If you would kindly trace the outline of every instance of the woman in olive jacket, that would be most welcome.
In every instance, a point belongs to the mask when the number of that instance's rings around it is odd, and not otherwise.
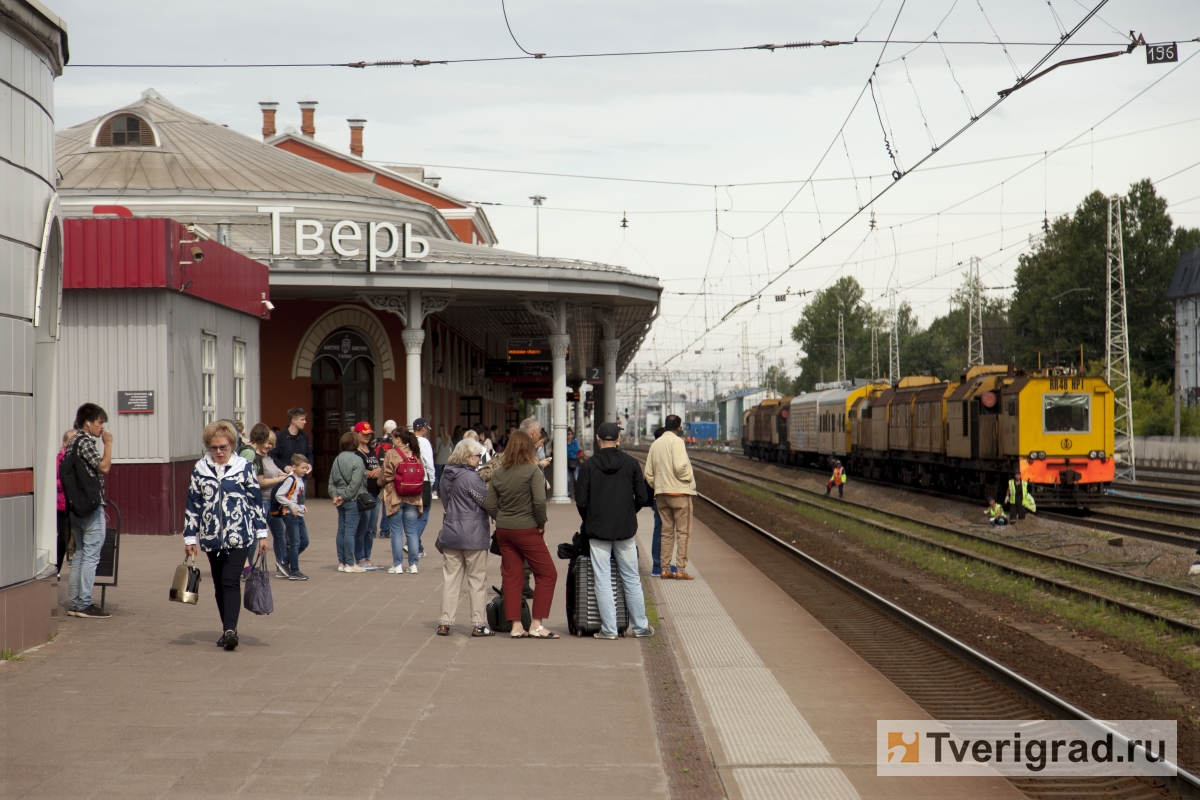
[[[513,623],[511,638],[559,639],[558,635],[545,628],[542,622],[550,614],[557,572],[544,540],[544,531],[547,518],[544,475],[538,467],[535,446],[528,434],[518,431],[512,435],[489,484],[484,508],[490,517],[495,518],[497,539],[501,553],[502,582],[506,619]],[[528,562],[535,578],[531,626],[529,632],[525,631],[521,620],[524,562]]]
[[[366,490],[366,471],[363,460],[357,455],[358,435],[352,431],[346,431],[339,440],[340,452],[331,468],[329,479],[329,493],[338,512],[338,524],[336,540],[339,564],[338,572],[361,573],[367,570],[357,566],[355,558],[355,540],[360,514],[356,498]]]

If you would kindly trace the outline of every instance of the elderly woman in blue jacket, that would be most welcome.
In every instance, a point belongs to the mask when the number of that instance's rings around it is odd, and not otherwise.
[[[211,568],[218,610],[221,617],[223,632],[217,644],[232,652],[238,645],[237,625],[241,606],[240,584],[243,568],[256,543],[258,553],[265,553],[268,547],[268,531],[261,490],[252,465],[234,450],[239,436],[231,423],[219,420],[206,426],[202,434],[206,454],[194,467],[188,491],[184,530],[185,554],[193,558],[198,547],[207,554]]]
[[[437,631],[438,635],[449,635],[455,616],[460,594],[465,587],[469,593],[473,624],[472,636],[478,637],[495,635],[486,622],[485,592],[486,564],[490,539],[490,520],[484,507],[488,488],[477,471],[484,448],[478,441],[463,438],[454,449],[442,474],[439,495],[444,511],[444,521],[435,546],[444,555],[443,570],[444,585],[441,618]]]

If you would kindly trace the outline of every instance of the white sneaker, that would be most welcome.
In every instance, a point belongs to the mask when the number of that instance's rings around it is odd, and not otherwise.
[[[345,572],[350,573],[364,573],[369,571],[365,569],[356,565],[347,565],[344,570]]]
[[[402,547],[403,552],[407,553],[408,552],[408,548],[407,544],[403,544]]]
[[[345,565],[341,563],[339,563],[338,568],[338,572],[344,572],[345,570]]]
[[[404,567],[401,565],[396,565],[386,571],[390,574],[404,574]]]
[[[418,572],[418,568],[416,564],[412,564],[407,568],[407,572],[411,574],[415,574]]]

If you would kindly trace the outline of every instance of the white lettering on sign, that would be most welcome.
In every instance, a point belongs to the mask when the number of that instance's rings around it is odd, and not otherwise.
[[[283,213],[294,213],[294,207],[258,207],[258,213],[269,213],[271,217],[272,243],[272,255],[281,255],[281,224],[280,215]]]
[[[379,259],[394,258],[403,246],[404,260],[417,260],[427,258],[430,254],[429,238],[413,235],[412,223],[405,223],[401,232],[394,223],[371,221],[367,223],[367,254],[368,270],[375,273]],[[313,219],[296,219],[295,224],[295,255],[300,256],[319,256],[325,251],[325,226],[321,221]],[[348,258],[361,255],[361,249],[347,247],[345,243],[363,240],[363,231],[360,223],[344,219],[334,224],[330,230],[329,241],[332,250],[339,256]],[[257,211],[271,215],[271,255],[276,256],[283,255],[281,246],[282,214],[294,213],[294,207],[259,206]],[[379,236],[386,232],[388,239],[386,246],[380,247]]]
[[[368,268],[370,272],[376,272],[377,259],[394,257],[398,251],[400,243],[400,235],[396,227],[392,223],[371,221],[368,227]],[[389,243],[387,248],[381,251],[378,246],[377,236],[380,231],[386,232],[389,237]]]
[[[357,223],[349,220],[344,220],[335,224],[330,235],[332,249],[339,255],[345,257],[357,256],[361,252],[359,248],[348,249],[343,246],[343,240],[362,240],[362,231]],[[352,233],[345,233],[346,229]]]
[[[305,219],[298,219],[296,223],[295,240],[295,253],[300,256],[311,256],[320,255],[324,250],[324,241],[321,237],[324,229],[323,223],[317,220]],[[310,248],[305,247],[305,241],[311,241],[315,244]],[[311,228],[311,233],[305,230]]]
[[[410,223],[404,223],[404,254],[405,260],[417,259],[426,257],[429,253],[429,247],[427,239],[421,237],[417,237],[412,234],[412,227]],[[419,251],[414,247],[415,246],[419,247]]]

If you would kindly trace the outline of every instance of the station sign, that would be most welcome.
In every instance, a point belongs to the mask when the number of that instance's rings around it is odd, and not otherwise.
[[[378,260],[392,258],[402,251],[403,261],[426,259],[430,254],[428,238],[413,235],[411,223],[404,223],[401,228],[390,222],[371,221],[366,223],[365,243],[363,228],[357,221],[341,220],[331,226],[327,237],[330,248],[337,257],[353,258],[362,254],[362,248],[349,243],[364,243],[367,251],[366,259],[369,272],[376,272]],[[296,256],[319,256],[326,251],[325,225],[322,221],[313,219],[295,219],[294,224],[294,252]],[[282,215],[294,213],[294,207],[260,206],[257,212],[271,215],[271,255],[282,255]],[[380,247],[381,234],[386,241],[386,246]]]
[[[552,376],[552,365],[548,362],[512,362],[502,359],[485,359],[485,377],[495,380],[506,380],[536,378],[548,378]]]
[[[151,414],[155,412],[155,392],[151,390],[118,390],[117,414]]]
[[[507,358],[509,362],[543,362],[548,363],[552,361],[552,353],[548,337],[538,338],[508,338]],[[570,352],[568,348],[566,359],[570,361]]]
[[[593,366],[586,369],[586,380],[588,384],[600,385],[604,383],[603,372],[603,367]]]

